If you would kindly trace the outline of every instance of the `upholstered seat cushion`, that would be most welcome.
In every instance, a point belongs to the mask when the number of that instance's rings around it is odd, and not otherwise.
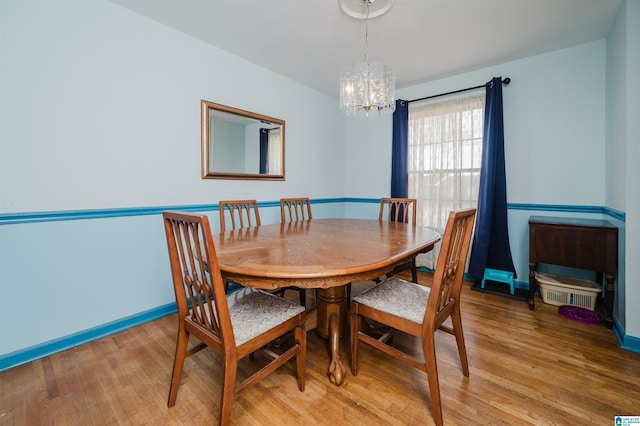
[[[353,301],[413,322],[419,324],[423,322],[430,290],[428,287],[422,286],[396,277],[392,277],[385,280],[379,284],[354,297]]]
[[[295,303],[264,291],[248,287],[245,287],[240,290],[228,295],[227,298],[236,344],[238,346],[277,326],[286,321],[305,311],[304,307]]]

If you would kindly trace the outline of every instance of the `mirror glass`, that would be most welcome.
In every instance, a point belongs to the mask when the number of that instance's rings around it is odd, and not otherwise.
[[[285,122],[279,119],[223,105],[201,100],[202,150],[202,177],[214,179],[245,179],[268,180],[285,180]]]

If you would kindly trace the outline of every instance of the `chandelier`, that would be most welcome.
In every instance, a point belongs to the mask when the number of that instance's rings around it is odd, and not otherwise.
[[[344,12],[350,16],[360,19],[365,19],[365,48],[364,61],[344,69],[340,77],[340,109],[348,115],[361,115],[368,116],[376,114],[391,113],[395,110],[395,76],[391,68],[379,63],[369,63],[368,56],[368,19],[379,16],[390,10],[394,0],[340,0],[340,4]]]

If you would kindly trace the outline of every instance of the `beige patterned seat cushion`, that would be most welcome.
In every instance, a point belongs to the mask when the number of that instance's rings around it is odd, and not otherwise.
[[[418,324],[422,324],[430,291],[428,287],[423,286],[395,277],[391,277],[373,287],[354,297],[353,301],[413,322]]]
[[[250,340],[305,311],[304,307],[293,302],[261,290],[248,287],[243,287],[242,289],[228,295],[227,298],[236,344],[238,346]]]

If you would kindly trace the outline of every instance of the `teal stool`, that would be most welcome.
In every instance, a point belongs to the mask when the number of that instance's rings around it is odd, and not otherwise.
[[[497,282],[501,282],[509,284],[510,288],[510,294],[514,296],[514,276],[513,272],[504,271],[486,268],[485,269],[484,276],[481,283],[481,288],[485,288],[485,281],[488,280]]]

